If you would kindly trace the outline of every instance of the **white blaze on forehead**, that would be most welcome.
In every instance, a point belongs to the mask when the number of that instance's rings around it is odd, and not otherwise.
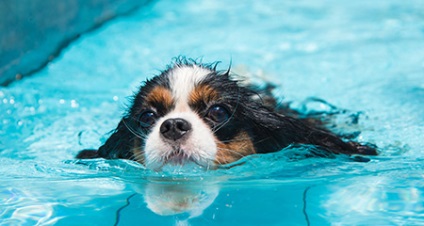
[[[169,72],[169,78],[171,90],[177,107],[182,104],[186,104],[188,102],[188,98],[190,94],[194,89],[196,85],[200,83],[204,79],[205,79],[207,75],[213,72],[205,68],[200,67],[196,65],[189,66],[185,65],[181,66],[177,66]]]

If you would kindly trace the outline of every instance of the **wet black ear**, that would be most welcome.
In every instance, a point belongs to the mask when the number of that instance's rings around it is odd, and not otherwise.
[[[371,145],[364,145],[354,142],[345,142],[335,134],[325,129],[316,127],[316,125],[307,123],[307,121],[298,119],[288,116],[282,115],[266,108],[260,108],[256,110],[255,114],[250,116],[253,121],[254,129],[253,127],[254,142],[257,152],[271,152],[278,151],[290,145],[297,144],[311,144],[333,153],[340,154],[346,154],[377,155],[376,147]]]
[[[362,144],[355,142],[348,142],[353,148],[356,152],[351,154],[369,155],[375,156],[378,155],[377,146],[373,144],[365,143],[367,144]]]
[[[76,158],[79,159],[90,159],[99,158],[98,153],[98,151],[93,149],[85,149],[81,151],[77,154]]]
[[[294,128],[291,124],[287,122],[286,117],[277,113],[273,109],[263,106],[256,106],[246,112],[244,117],[249,119],[250,131],[256,151],[259,153],[264,153],[275,152],[280,150],[294,143],[298,143],[299,133],[304,133]]]
[[[99,148],[98,153],[99,157],[102,157],[107,159],[111,159],[120,158],[127,159],[131,158],[133,154],[132,154],[131,150],[133,149],[135,135],[128,129],[129,123],[129,119],[123,118],[118,125],[118,127],[114,130],[112,134],[107,140],[104,145]]]
[[[81,159],[86,159],[101,158],[112,159],[121,158],[128,159],[132,157],[132,153],[131,151],[133,147],[134,141],[134,134],[130,132],[127,126],[125,120],[128,119],[123,118],[107,140],[98,150],[84,150],[80,151],[76,158]]]

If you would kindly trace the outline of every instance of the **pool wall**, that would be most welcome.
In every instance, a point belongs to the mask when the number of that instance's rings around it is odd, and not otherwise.
[[[147,4],[150,0],[84,0],[66,1],[44,0],[26,0],[17,2],[13,0],[0,1],[0,85],[6,85],[25,76],[33,73],[40,69],[59,54],[61,50],[83,33],[95,29],[112,18],[130,13],[143,5]]]

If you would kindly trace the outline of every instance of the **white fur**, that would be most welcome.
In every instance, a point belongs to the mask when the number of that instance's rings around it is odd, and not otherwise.
[[[196,65],[190,66],[183,65],[185,66],[176,67],[169,72],[170,87],[171,87],[173,97],[176,103],[176,109],[185,110],[189,109],[185,109],[188,105],[188,101],[189,95],[194,89],[196,85],[200,83],[207,75],[211,73],[211,71],[205,68],[200,67]]]
[[[216,155],[217,149],[214,136],[208,125],[204,123],[202,119],[193,111],[189,108],[188,99],[190,94],[198,83],[202,81],[211,71],[197,66],[183,66],[181,67],[176,67],[169,72],[170,84],[174,100],[176,105],[174,110],[158,120],[147,137],[144,150],[146,167],[155,170],[160,170],[165,163],[165,158],[173,152],[179,149],[182,150],[187,159],[191,159],[202,166],[207,167],[212,166]],[[186,120],[192,125],[192,130],[182,138],[176,141],[171,141],[164,138],[160,133],[160,125],[166,120],[172,118],[181,118]]]

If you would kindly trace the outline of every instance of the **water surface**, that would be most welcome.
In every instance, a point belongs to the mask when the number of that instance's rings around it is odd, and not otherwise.
[[[0,90],[0,225],[58,224],[125,225],[355,225],[361,224],[388,225],[424,224],[423,140],[424,126],[424,34],[424,4],[421,0],[403,1],[388,0],[343,2],[334,0],[310,1],[212,1],[160,1],[148,5],[132,16],[115,20],[95,32],[87,34],[74,43],[42,71]],[[141,166],[131,161],[74,161],[74,157],[80,149],[97,147],[108,137],[107,133],[116,126],[128,103],[127,99],[142,81],[159,73],[179,54],[194,58],[202,57],[204,62],[220,61],[223,70],[232,62],[233,70],[255,82],[271,81],[279,86],[274,93],[300,110],[307,97],[318,97],[342,109],[360,113],[359,122],[354,129],[361,132],[356,141],[376,143],[381,154],[366,163],[353,161],[349,157],[301,159],[293,161],[291,151],[251,157],[242,160],[245,164],[230,169],[205,172],[199,169],[160,173],[147,171]],[[303,110],[327,110],[327,105],[314,104]],[[345,115],[337,118],[339,125],[345,125]],[[340,130],[352,128],[341,126]]]

